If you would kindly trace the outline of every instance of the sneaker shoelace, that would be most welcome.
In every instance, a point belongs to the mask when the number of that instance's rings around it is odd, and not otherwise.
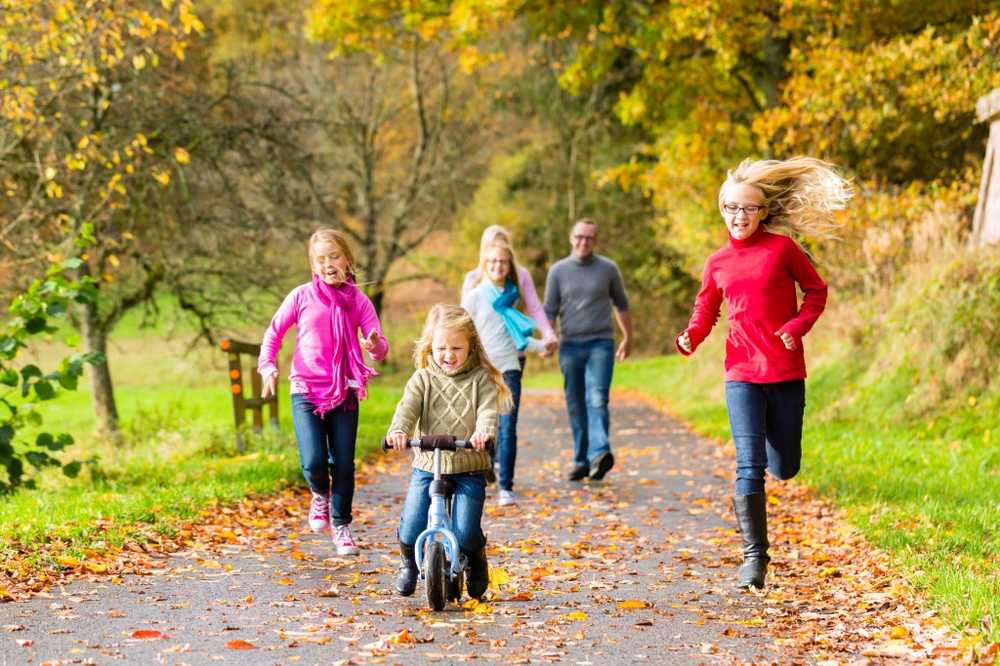
[[[334,526],[335,535],[335,539],[338,544],[344,546],[352,547],[356,545],[353,538],[349,525]]]
[[[310,519],[323,520],[329,520],[329,502],[328,497],[322,495],[314,494],[312,500],[310,510]]]

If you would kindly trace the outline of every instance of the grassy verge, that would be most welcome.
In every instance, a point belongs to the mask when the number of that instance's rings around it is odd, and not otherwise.
[[[808,381],[803,467],[799,479],[835,501],[873,544],[891,553],[904,575],[952,625],[975,632],[991,643],[1000,637],[1000,449],[995,436],[1000,435],[1000,392],[994,387],[975,396],[956,396],[918,418],[905,410],[916,381],[905,365],[870,376],[868,360],[862,355],[826,351],[815,362]],[[659,400],[701,435],[729,439],[722,380],[723,332],[719,331],[690,359],[674,356],[635,359],[615,366],[614,387],[640,391]],[[526,376],[526,386],[551,387],[562,381],[554,372]]]
[[[145,529],[171,535],[178,525],[197,516],[207,505],[237,501],[249,494],[270,492],[301,482],[298,455],[291,429],[288,395],[283,395],[279,411],[283,416],[280,430],[250,437],[244,452],[236,452],[226,390],[205,388],[197,390],[151,392],[126,389],[120,391],[124,420],[130,433],[124,445],[113,448],[92,443],[82,445],[75,455],[96,455],[98,460],[73,481],[54,473],[42,477],[39,491],[22,491],[0,501],[0,545],[15,541],[28,551],[33,545],[63,541],[69,554],[79,554],[100,544],[115,547],[130,539],[142,539]],[[364,456],[376,449],[401,392],[392,381],[372,386],[368,399],[363,403],[357,455]],[[67,404],[57,406],[86,424],[88,412],[75,409],[72,403],[83,398],[73,395]]]

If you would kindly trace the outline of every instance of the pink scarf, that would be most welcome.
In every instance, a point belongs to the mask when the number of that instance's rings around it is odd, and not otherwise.
[[[311,287],[322,303],[330,306],[330,319],[332,348],[330,352],[332,375],[330,383],[323,392],[310,385],[308,398],[316,407],[315,413],[321,416],[342,404],[348,397],[347,379],[353,379],[357,384],[357,400],[366,398],[368,378],[379,374],[364,363],[356,329],[358,317],[355,305],[360,293],[351,279],[334,288],[314,274]]]

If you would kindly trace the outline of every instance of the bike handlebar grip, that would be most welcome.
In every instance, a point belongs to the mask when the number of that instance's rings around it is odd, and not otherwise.
[[[456,438],[452,435],[424,435],[420,440],[420,446],[421,450],[428,450],[439,449],[452,451],[456,450]]]
[[[390,447],[386,438],[381,439],[381,449],[383,453],[387,453],[390,449],[392,447]]]

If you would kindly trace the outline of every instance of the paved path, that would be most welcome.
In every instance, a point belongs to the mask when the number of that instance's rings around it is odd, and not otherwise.
[[[726,460],[718,458],[716,446],[648,407],[615,402],[612,417],[616,465],[603,483],[571,484],[563,480],[571,460],[567,419],[559,400],[539,395],[525,397],[516,483],[520,506],[500,508],[495,505],[495,486],[490,490],[485,524],[494,579],[504,580],[477,609],[449,605],[439,614],[425,610],[422,586],[412,598],[400,599],[390,591],[397,560],[394,536],[408,471],[400,453],[366,464],[355,499],[355,532],[364,550],[360,558],[336,558],[327,538],[286,529],[263,547],[235,543],[210,553],[198,550],[174,554],[154,576],[131,576],[119,582],[76,582],[25,602],[0,604],[0,664],[129,663],[206,664],[457,663],[472,660],[480,663],[659,664],[723,663],[780,659],[772,640],[762,633],[761,597],[732,590],[737,541],[724,514],[729,485]],[[305,493],[294,496],[291,526],[302,524]],[[253,516],[240,516],[243,525],[254,525]]]

